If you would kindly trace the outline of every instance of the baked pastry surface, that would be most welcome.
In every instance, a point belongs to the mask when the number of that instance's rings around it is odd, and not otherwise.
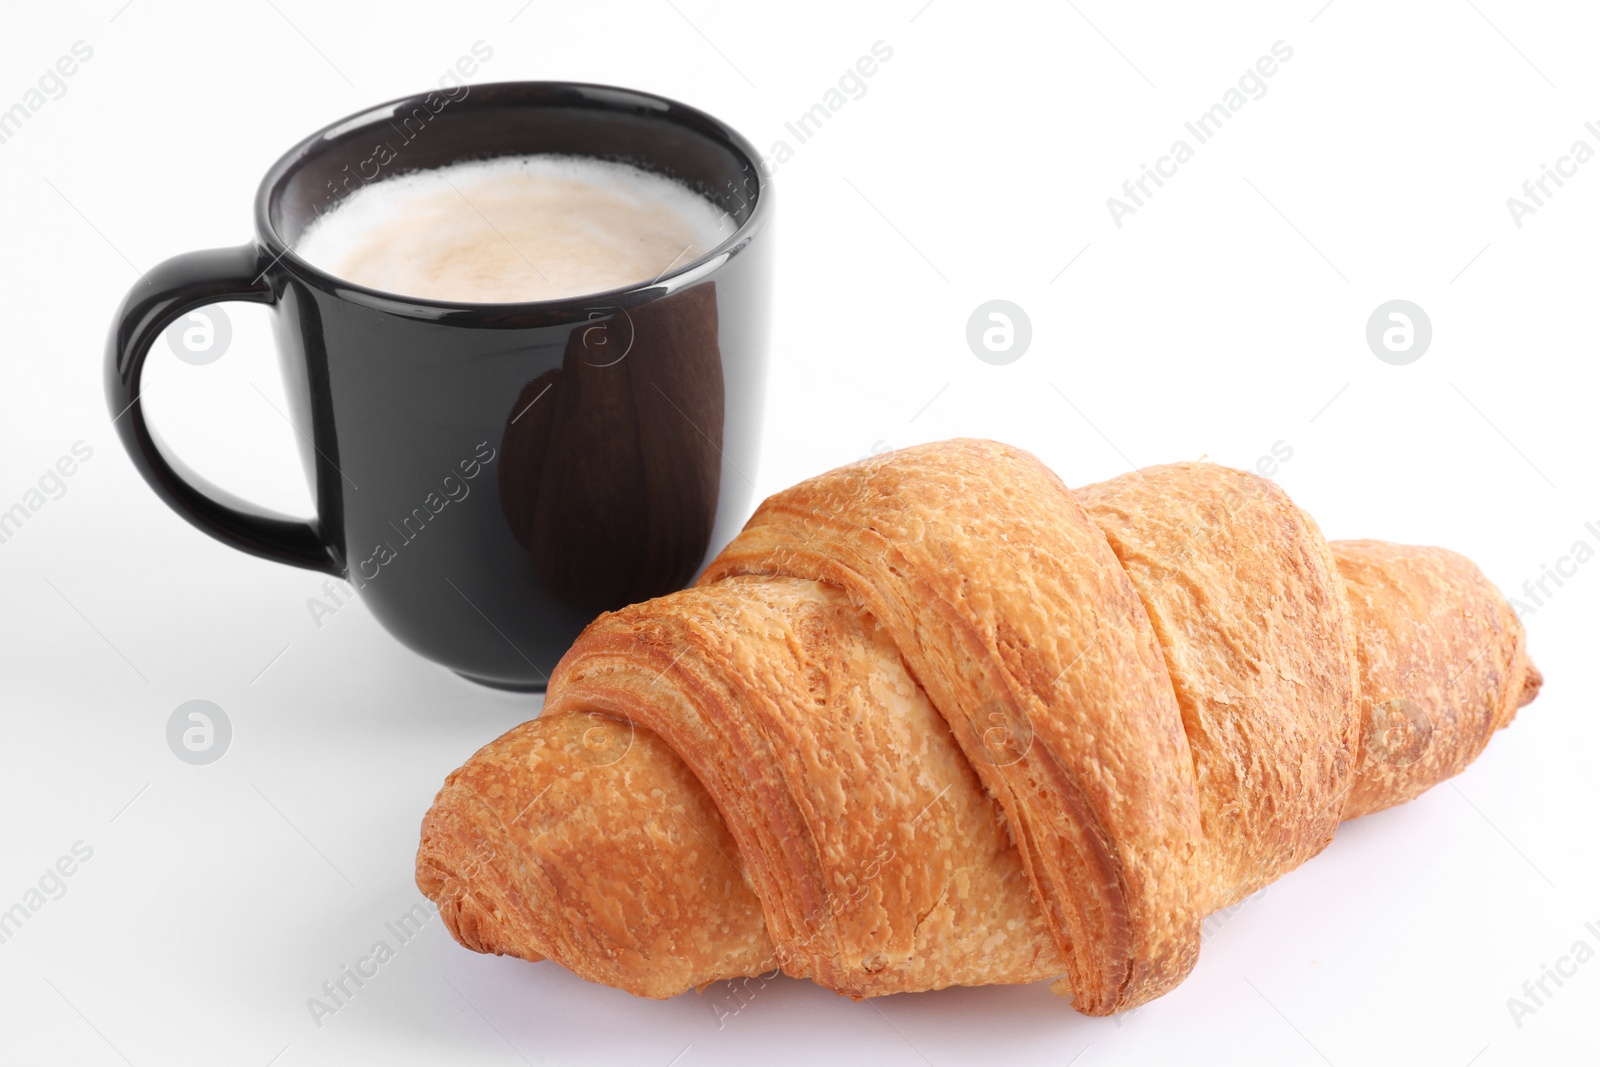
[[[1061,977],[1055,988],[1091,1015],[1125,1010],[1173,988],[1194,966],[1201,922],[1324,849],[1340,820],[1402,802],[1464,768],[1540,686],[1516,614],[1469,560],[1441,549],[1323,539],[1315,524],[1270,480],[1204,462],[1152,467],[1072,492],[1032,455],[991,441],[957,440],[896,451],[816,477],[769,498],[693,587],[599,617],[552,674],[543,714],[486,746],[449,777],[424,820],[416,877],[460,943],[479,951],[553,959],[584,977],[651,998],[777,968],[852,996]]]

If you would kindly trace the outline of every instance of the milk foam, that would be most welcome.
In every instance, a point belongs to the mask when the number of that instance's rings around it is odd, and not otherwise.
[[[678,182],[623,163],[566,155],[532,155],[463,162],[364,185],[308,227],[293,250],[315,266],[342,279],[385,292],[440,301],[515,302],[555,299],[599,292],[653,280],[705,254],[734,232],[736,223],[706,199]]]

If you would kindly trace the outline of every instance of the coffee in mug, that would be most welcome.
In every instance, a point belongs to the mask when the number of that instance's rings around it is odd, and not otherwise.
[[[657,279],[678,265],[699,259],[737,229],[731,216],[688,187],[668,177],[617,161],[546,154],[469,161],[412,173],[359,188],[309,227],[294,248],[299,256],[328,273],[372,289],[434,300],[480,303],[538,301],[600,293]]]

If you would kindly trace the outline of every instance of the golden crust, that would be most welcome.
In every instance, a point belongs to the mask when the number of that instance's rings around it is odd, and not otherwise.
[[[1342,583],[1329,548],[1313,522],[1273,483],[1256,475],[1204,462],[1152,467],[1075,491],[1107,537],[1138,591],[1160,641],[1194,759],[1205,847],[1197,879],[1204,914],[1235,903],[1321,851],[1332,840],[1356,757],[1358,668]]]
[[[736,847],[704,789],[667,744],[647,730],[597,714],[548,714],[517,727],[482,749],[448,778],[423,823],[416,883],[436,904],[457,941],[477,951],[539,959],[545,955],[586,978],[644,996],[665,997],[725,976],[758,973],[773,953],[759,902],[745,882]]]
[[[1193,906],[1191,866],[1200,837],[1193,774],[1171,685],[1144,608],[1102,534],[1059,479],[1032,455],[994,442],[961,440],[899,451],[814,478],[769,498],[700,579],[706,585],[736,573],[803,576],[842,587],[886,629],[979,775],[1003,808],[1053,935],[1067,960],[1067,981],[1078,1009],[1100,1015],[1139,1003],[1178,982],[1194,965],[1201,916]]]
[[[781,968],[855,997],[960,984],[1023,982],[1058,974],[1080,1012],[1122,1011],[1174,987],[1193,965],[1200,921],[1324,848],[1339,819],[1402,801],[1461,769],[1539,688],[1515,613],[1468,561],[1442,550],[1323,540],[1314,523],[1268,481],[1205,463],[1153,468],[1071,493],[1031,455],[989,441],[954,441],[899,451],[823,475],[770,498],[693,588],[600,617],[553,674],[544,715],[488,745],[450,777],[425,820],[417,877],[460,942],[476,950],[552,958],[588,978],[656,998],[715,980]],[[1427,745],[1396,749],[1396,716],[1427,725]]]
[[[1518,708],[1534,698],[1543,679],[1527,657],[1525,633],[1512,608],[1469,559],[1441,548],[1399,545],[1376,541],[1340,541],[1332,544],[1350,603],[1365,686],[1360,704],[1361,762],[1344,814],[1348,818],[1401,803],[1464,769],[1484,748],[1495,730],[1509,725]]]
[[[1001,817],[885,633],[838,590],[811,581],[734,579],[673,595],[669,612],[653,601],[606,616],[589,629],[553,675],[547,714],[572,709],[602,710],[660,732],[694,771],[724,815],[762,902],[782,970],[854,996],[949,986],[1033,981],[1060,973],[1061,966]]]

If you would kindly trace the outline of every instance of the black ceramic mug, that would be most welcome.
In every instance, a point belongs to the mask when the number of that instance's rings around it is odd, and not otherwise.
[[[751,509],[767,356],[771,188],[748,141],[698,109],[637,91],[573,83],[519,82],[441,90],[383,104],[330,125],[292,148],[265,175],[255,201],[256,240],[241,247],[189,253],[164,262],[139,280],[117,313],[106,354],[108,400],[129,455],[156,492],[186,519],[221,541],[263,557],[340,576],[355,586],[377,619],[409,647],[477,682],[536,691],[579,631],[599,612],[681,588],[736,531]],[[329,275],[294,254],[294,244],[311,222],[361,185],[460,160],[556,152],[621,161],[682,181],[732,217],[736,231],[706,255],[648,283],[576,298],[523,303],[455,303],[383,293]],[[311,522],[263,515],[238,507],[160,450],[138,399],[145,356],[167,327],[195,309],[220,300],[270,305],[291,408],[317,509]]]

